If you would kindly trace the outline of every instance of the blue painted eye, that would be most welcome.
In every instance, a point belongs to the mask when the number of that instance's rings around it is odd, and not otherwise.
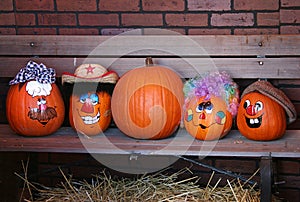
[[[204,108],[205,102],[204,104],[203,102],[199,104],[196,108],[196,112],[200,113],[201,112],[205,109]]]
[[[90,97],[91,100],[93,105],[95,105],[99,103],[99,99],[97,94],[91,94]]]
[[[88,94],[82,94],[80,97],[80,101],[81,103],[85,103],[86,99],[89,97]]]
[[[205,110],[207,113],[211,113],[213,109],[213,104],[209,101],[205,103]]]

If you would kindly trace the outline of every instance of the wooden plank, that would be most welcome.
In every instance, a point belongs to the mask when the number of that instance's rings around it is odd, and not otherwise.
[[[250,78],[255,79],[259,78],[280,79],[300,79],[300,58],[166,58],[158,57],[153,59],[155,64],[172,68],[175,71],[183,78],[190,78],[209,71],[226,71],[234,78]],[[84,58],[71,58],[43,57],[39,58],[23,57],[25,58],[17,57],[18,58],[10,57],[3,57],[0,66],[0,77],[14,77],[21,68],[25,66],[28,61],[32,60],[38,63],[43,63],[49,67],[55,68],[58,76],[60,77],[64,71],[73,73],[75,71],[76,67],[83,63],[97,63],[117,72],[120,76],[133,68],[144,66],[145,60],[144,58],[96,58],[92,57]]]
[[[300,147],[299,130],[293,130],[287,131],[285,135],[282,139],[268,142],[251,141],[241,136],[239,132],[235,130],[231,131],[226,137],[218,141],[202,141],[196,140],[189,135],[184,129],[180,129],[176,135],[162,140],[138,140],[127,137],[116,128],[111,128],[105,131],[104,135],[100,135],[92,138],[87,138],[81,135],[77,135],[71,128],[65,127],[50,136],[42,137],[25,137],[14,134],[8,126],[3,123],[0,127],[0,151],[15,151],[38,152],[53,152],[76,153],[88,153],[111,154],[119,154],[160,155],[180,155],[203,156],[234,156],[255,157],[268,156],[273,154],[277,157],[289,157],[300,158]]]
[[[36,55],[40,56],[45,55],[59,56],[63,55],[76,56],[99,55],[105,57],[113,56],[136,55],[159,55],[163,55],[192,56],[196,57],[208,55],[212,56],[225,55],[284,55],[288,56],[295,55],[300,55],[300,35],[252,35],[248,36],[226,35],[212,35],[194,36],[180,35],[168,36],[162,35],[118,36],[68,36],[58,35],[54,36],[38,35],[20,35],[8,36],[2,35],[0,38],[0,55]]]

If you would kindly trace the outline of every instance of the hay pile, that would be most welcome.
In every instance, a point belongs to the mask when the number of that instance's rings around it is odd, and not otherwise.
[[[37,201],[35,202],[45,201],[49,202],[56,201],[85,201],[89,202],[108,201],[121,202],[144,201],[178,202],[179,201],[228,201],[251,202],[261,201],[259,199],[260,192],[255,190],[246,183],[242,183],[237,179],[233,181],[227,180],[227,184],[224,188],[218,186],[220,179],[215,184],[211,185],[211,182],[214,176],[213,172],[205,188],[201,188],[197,183],[200,178],[197,176],[182,180],[178,180],[180,175],[184,174],[186,172],[192,172],[188,169],[185,169],[170,175],[165,175],[160,172],[152,175],[144,175],[135,179],[127,178],[119,178],[115,179],[103,171],[100,175],[94,176],[93,180],[89,183],[85,181],[75,181],[71,179],[68,179],[62,171],[61,172],[65,180],[59,187],[52,188],[27,182],[26,176],[22,178],[30,191],[30,193],[37,192],[37,194],[34,198],[31,193],[31,198],[24,201]]]

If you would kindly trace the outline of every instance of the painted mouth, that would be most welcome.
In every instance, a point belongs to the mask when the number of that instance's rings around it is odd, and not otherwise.
[[[246,121],[247,124],[249,128],[257,128],[261,126],[262,120],[262,116],[264,115],[259,116],[261,117],[253,118],[249,118],[245,117]]]
[[[98,112],[96,116],[92,117],[93,116],[81,116],[82,119],[85,124],[89,125],[94,124],[98,122],[99,122],[100,118],[100,112]]]
[[[204,129],[208,128],[208,127],[202,124],[200,124],[198,125],[202,128],[200,129]]]

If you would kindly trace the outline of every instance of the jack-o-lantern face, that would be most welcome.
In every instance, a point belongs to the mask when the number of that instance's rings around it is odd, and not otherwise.
[[[105,130],[106,130],[109,125],[111,121],[110,99],[110,95],[106,92],[89,92],[79,95],[75,95],[71,96],[70,103],[70,111],[69,115],[70,121],[71,126],[77,131],[85,135],[91,136],[99,134]]]
[[[237,116],[237,125],[240,132],[246,137],[253,140],[271,140],[280,138],[284,133],[286,129],[286,116],[283,107],[273,100],[266,96],[262,94],[255,92],[251,92],[243,97],[241,101]]]
[[[10,86],[10,88],[7,96],[6,107],[6,112],[8,121],[12,129],[17,133],[21,135],[28,136],[42,136],[49,135],[57,130],[62,124],[64,120],[65,113],[65,109],[63,100],[59,89],[55,83],[51,84],[50,83],[44,84],[40,83],[36,81],[28,81],[24,83],[20,83]]]
[[[232,125],[232,116],[227,109],[226,104],[223,100],[217,97],[213,96],[209,100],[205,100],[204,97],[198,99],[195,97],[190,100],[186,107],[184,122],[185,127],[188,132],[197,139],[204,140],[215,140],[224,137],[229,131]]]

